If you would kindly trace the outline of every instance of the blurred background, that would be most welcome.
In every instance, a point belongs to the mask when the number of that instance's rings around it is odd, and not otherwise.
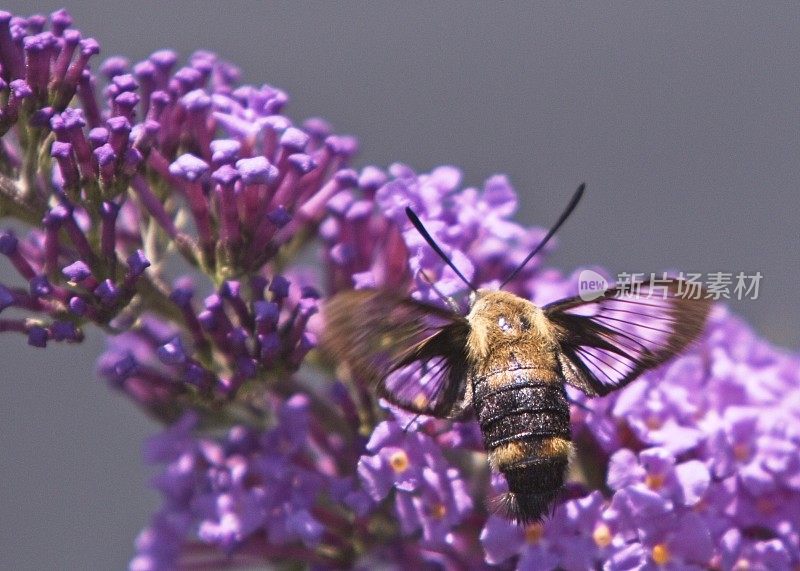
[[[287,114],[298,122],[313,115],[327,118],[339,133],[355,134],[362,145],[356,166],[406,163],[420,172],[448,163],[463,169],[465,185],[479,185],[493,173],[507,173],[520,195],[519,222],[549,227],[579,183],[588,182],[584,201],[560,234],[551,264],[568,272],[581,265],[600,265],[613,274],[674,269],[706,274],[716,272],[762,274],[758,298],[730,302],[763,336],[788,349],[800,349],[800,306],[793,293],[800,280],[800,89],[800,6],[753,3],[532,3],[391,3],[135,2],[108,0],[101,2],[5,1],[3,8],[18,14],[47,13],[66,5],[80,31],[102,43],[102,58],[119,54],[137,62],[159,48],[173,48],[184,58],[197,49],[209,49],[240,66],[244,83],[277,85],[291,96]],[[136,535],[158,504],[158,496],[147,488],[152,471],[141,463],[141,442],[159,428],[95,378],[94,361],[102,349],[102,337],[91,331],[83,346],[53,346],[44,351],[28,347],[23,336],[0,335],[3,393],[0,403],[0,569],[118,569],[126,567]],[[7,265],[0,265],[0,282],[17,278]]]

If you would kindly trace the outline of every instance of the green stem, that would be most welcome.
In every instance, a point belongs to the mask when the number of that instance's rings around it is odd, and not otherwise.
[[[146,273],[137,278],[135,289],[142,299],[143,306],[148,310],[180,325],[185,329],[186,325],[183,315],[175,304],[170,300],[168,295],[158,287]]]
[[[29,201],[22,200],[22,193],[11,178],[4,175],[0,174],[0,218],[5,217],[12,217],[25,223],[34,226],[40,223],[44,214],[44,207],[37,208]]]
[[[22,164],[21,180],[25,183],[21,193],[23,200],[28,201],[37,196],[36,190],[37,186],[36,181],[36,176],[37,172],[40,168],[40,152],[45,145],[44,141],[40,141],[42,129],[32,128],[26,129],[19,129],[19,133],[26,132],[30,135],[29,140],[21,146],[25,149],[25,152]],[[22,144],[22,135],[20,138]]]

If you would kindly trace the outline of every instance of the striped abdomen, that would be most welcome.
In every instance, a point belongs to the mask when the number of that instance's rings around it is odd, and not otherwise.
[[[508,483],[510,493],[502,499],[509,517],[523,523],[539,520],[547,511],[562,487],[571,450],[569,408],[563,383],[552,371],[518,366],[510,369],[495,371],[487,375],[472,377],[473,402],[492,466],[503,473]]]

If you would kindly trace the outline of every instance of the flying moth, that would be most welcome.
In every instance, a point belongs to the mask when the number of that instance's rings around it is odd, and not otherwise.
[[[510,489],[498,502],[506,517],[523,524],[540,520],[548,511],[563,486],[573,447],[570,430],[570,405],[565,385],[570,385],[591,397],[601,397],[626,386],[647,370],[653,369],[683,351],[702,331],[711,304],[708,299],[683,297],[680,281],[673,279],[639,283],[635,291],[621,284],[605,290],[588,301],[578,296],[539,306],[502,288],[537,254],[571,214],[586,188],[581,185],[554,226],[516,269],[505,280],[498,291],[474,288],[442,251],[410,208],[405,209],[410,220],[428,243],[472,291],[468,314],[462,315],[452,303],[448,309],[414,299],[404,293],[376,288],[338,292],[325,306],[327,334],[324,345],[350,369],[355,379],[372,384],[381,398],[412,413],[443,418],[475,415],[479,424],[491,467],[504,475]]]

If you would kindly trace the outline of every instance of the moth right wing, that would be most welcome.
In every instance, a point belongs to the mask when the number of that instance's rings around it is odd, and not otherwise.
[[[441,417],[446,417],[463,396],[467,369],[466,360],[466,346],[470,327],[464,317],[452,311],[418,301],[391,291],[370,289],[339,292],[325,304],[326,333],[322,344],[336,359],[346,363],[356,378],[376,386],[379,395],[391,403],[412,412]]]
[[[702,332],[712,302],[706,298],[690,298],[682,295],[682,282],[672,279],[657,284],[649,282],[638,284],[634,295],[626,285],[611,288],[594,300],[584,300],[577,296],[544,306],[543,311],[555,328],[560,347],[559,360],[567,382],[590,396],[605,395],[630,383],[645,371],[657,367],[682,351]]]

